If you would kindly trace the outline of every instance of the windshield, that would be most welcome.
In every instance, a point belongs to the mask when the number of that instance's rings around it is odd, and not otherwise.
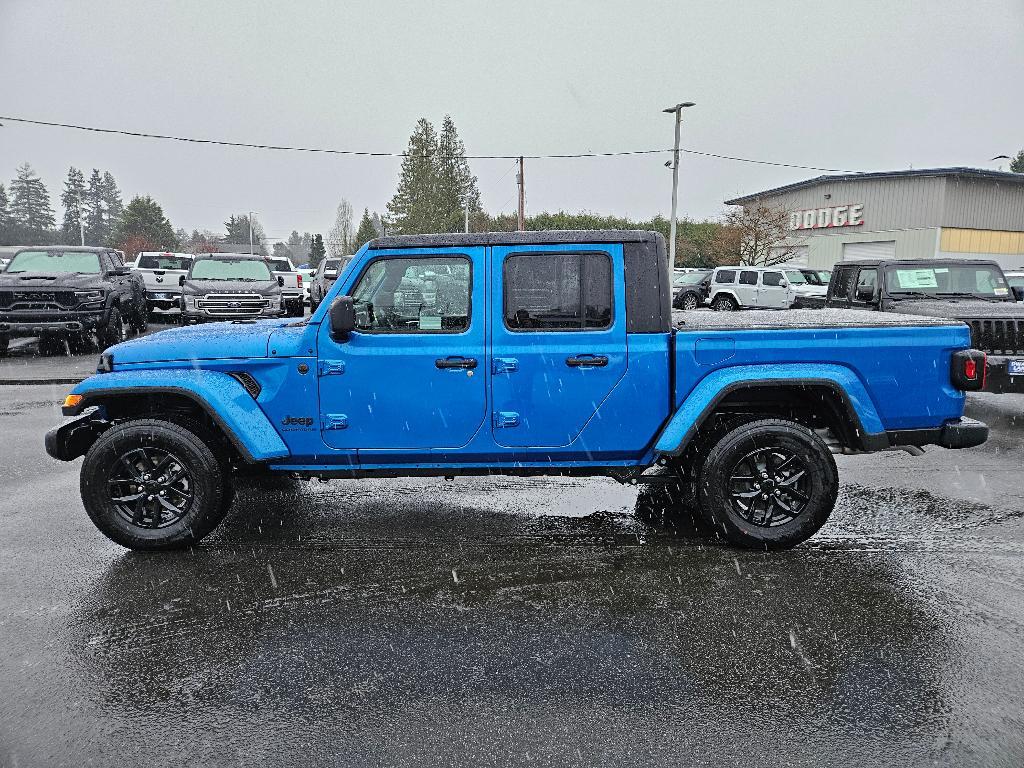
[[[1008,283],[1012,287],[1024,287],[1024,274],[1018,274],[1016,275],[1011,275],[1007,276]]]
[[[885,286],[889,294],[896,295],[903,293],[909,294],[952,295],[972,295],[988,297],[1008,297],[1009,288],[1001,271],[995,265],[947,264],[942,265],[889,267],[885,271]]]
[[[830,282],[832,273],[830,270],[819,270],[817,273],[822,283],[827,285]]]
[[[137,266],[143,269],[170,270],[187,270],[192,262],[192,258],[187,256],[180,256],[172,254],[160,254],[154,255],[140,254]]]
[[[9,273],[22,272],[98,274],[102,271],[97,253],[72,251],[62,252],[36,251],[22,251],[15,255],[5,271]]]
[[[284,259],[268,259],[268,263],[271,269],[275,271],[291,272],[293,269],[290,263]]]
[[[698,284],[704,280],[710,273],[708,272],[691,272],[678,275],[674,278],[673,285],[677,287],[685,285],[693,285]]]
[[[798,285],[807,284],[807,281],[802,272],[798,270],[787,270],[785,273],[787,278],[791,284]]]
[[[250,259],[225,260],[219,259],[202,259],[195,262],[192,267],[191,276],[192,280],[229,280],[252,281],[270,281],[272,277],[266,263],[262,260]]]

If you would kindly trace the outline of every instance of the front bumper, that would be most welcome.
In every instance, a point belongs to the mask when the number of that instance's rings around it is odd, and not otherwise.
[[[19,337],[38,336],[44,334],[72,334],[90,330],[103,323],[104,309],[90,311],[71,311],[47,314],[29,313],[19,316],[19,313],[0,313],[0,337]]]
[[[184,310],[181,315],[183,321],[190,323],[248,320],[256,320],[277,318],[285,316],[285,310],[280,308],[265,309],[258,315],[247,312],[236,314],[226,314],[221,311],[212,314],[204,310]]]
[[[1008,393],[1024,393],[1024,357],[987,356],[985,384],[982,391],[1001,394]]]
[[[106,421],[97,408],[93,408],[88,412],[70,419],[47,432],[44,439],[45,450],[51,457],[63,461],[71,461],[85,454],[100,434],[110,426],[110,422]]]

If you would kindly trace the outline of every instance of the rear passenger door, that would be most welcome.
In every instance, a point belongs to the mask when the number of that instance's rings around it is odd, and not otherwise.
[[[491,249],[491,356],[492,432],[495,443],[506,448],[561,449],[572,444],[623,376],[627,366],[623,258],[621,244],[604,245],[506,246]]]

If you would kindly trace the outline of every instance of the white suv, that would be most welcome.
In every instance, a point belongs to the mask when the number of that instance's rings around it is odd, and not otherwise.
[[[797,298],[782,268],[733,266],[716,268],[711,275],[709,290],[709,304],[715,311],[731,311],[742,308],[766,308],[789,309]]]

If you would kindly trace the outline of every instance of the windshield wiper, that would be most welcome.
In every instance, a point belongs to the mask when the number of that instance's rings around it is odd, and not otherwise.
[[[890,295],[894,298],[899,298],[903,296],[911,296],[920,297],[928,299],[932,299],[936,298],[936,294],[928,293],[920,291],[890,291]]]
[[[985,296],[970,292],[941,292],[935,295],[941,296],[954,297],[964,297],[987,301],[1003,301],[993,296]]]

